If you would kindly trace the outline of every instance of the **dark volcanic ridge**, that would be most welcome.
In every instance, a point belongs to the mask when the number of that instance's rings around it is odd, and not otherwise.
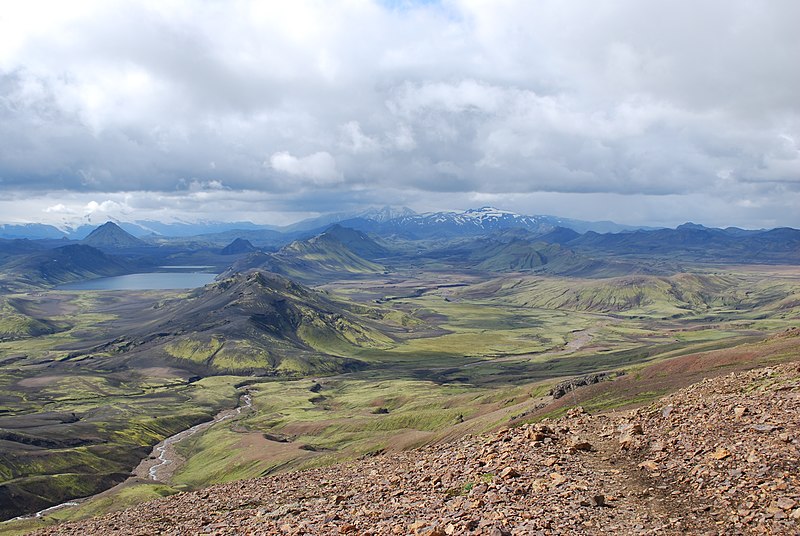
[[[109,255],[94,247],[83,244],[72,244],[13,258],[3,265],[3,277],[11,287],[28,285],[33,286],[47,286],[93,278],[120,275],[130,273],[136,270],[137,264],[121,257]]]
[[[222,249],[220,253],[223,255],[235,255],[254,252],[258,250],[249,240],[241,238],[237,238]]]

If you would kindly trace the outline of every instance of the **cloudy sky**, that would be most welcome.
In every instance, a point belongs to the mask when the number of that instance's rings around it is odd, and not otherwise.
[[[41,1],[5,2],[0,13],[0,220],[59,222],[103,213],[123,219],[250,220],[260,223],[286,223],[323,212],[356,210],[371,205],[405,205],[419,211],[494,206],[519,212],[670,226],[689,220],[709,225],[757,227],[800,226],[800,3],[795,0],[660,0],[594,0],[290,1]]]

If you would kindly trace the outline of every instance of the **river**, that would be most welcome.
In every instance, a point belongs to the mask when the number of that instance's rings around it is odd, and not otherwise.
[[[201,423],[167,438],[155,446],[152,455],[157,463],[149,467],[150,459],[144,460],[134,473],[140,473],[139,468],[147,468],[147,473],[150,479],[163,481],[168,478],[174,473],[175,467],[168,467],[175,464],[176,454],[173,447],[181,441],[209,428],[215,424],[239,415],[245,409],[250,409],[252,405],[252,398],[250,394],[244,394],[241,398],[240,405],[233,409],[223,410],[213,420]]]
[[[247,393],[242,395],[238,406],[234,408],[223,410],[216,415],[212,420],[201,423],[167,438],[155,446],[150,457],[142,461],[133,472],[134,476],[127,480],[134,479],[146,473],[149,479],[163,482],[171,476],[177,467],[176,460],[175,445],[185,439],[205,430],[218,423],[235,417],[241,414],[243,410],[252,408],[252,396]],[[92,496],[72,500],[43,509],[33,514],[19,516],[0,523],[40,518],[47,514],[60,509],[77,506],[102,494],[107,494],[111,490],[109,489]],[[116,485],[116,487],[125,485],[128,481]]]

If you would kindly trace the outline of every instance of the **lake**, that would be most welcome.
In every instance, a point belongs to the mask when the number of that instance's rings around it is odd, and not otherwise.
[[[94,279],[60,285],[55,288],[61,290],[156,290],[189,289],[199,287],[213,282],[217,274],[204,272],[155,272],[151,273],[142,273]]]

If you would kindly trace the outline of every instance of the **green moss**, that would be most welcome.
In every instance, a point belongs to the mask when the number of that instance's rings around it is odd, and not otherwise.
[[[222,343],[216,337],[212,337],[210,341],[206,342],[189,339],[183,339],[169,344],[165,346],[165,350],[173,357],[199,363],[206,363],[221,349]]]

